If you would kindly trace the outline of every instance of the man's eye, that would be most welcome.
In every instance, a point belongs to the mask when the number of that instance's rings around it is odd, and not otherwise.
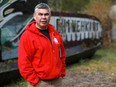
[[[48,14],[50,13],[47,13],[43,15],[47,16],[50,15]]]
[[[38,13],[39,16],[44,16],[42,15],[47,16],[49,15],[49,13],[41,14],[43,13]]]
[[[38,13],[38,15],[42,16],[44,14]]]

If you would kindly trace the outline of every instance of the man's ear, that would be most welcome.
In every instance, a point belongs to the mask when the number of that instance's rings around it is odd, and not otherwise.
[[[34,20],[36,19],[35,16],[33,16]]]
[[[36,19],[35,14],[33,14],[34,21]]]

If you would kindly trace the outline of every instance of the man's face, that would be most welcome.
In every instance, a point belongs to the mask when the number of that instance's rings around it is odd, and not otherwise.
[[[50,18],[50,14],[48,10],[49,9],[39,9],[37,8],[35,9],[34,18],[36,22],[36,27],[42,29],[47,29],[48,23],[49,25]]]

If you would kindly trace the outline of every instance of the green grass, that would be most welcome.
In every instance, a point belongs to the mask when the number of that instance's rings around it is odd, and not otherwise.
[[[81,63],[81,61],[79,65],[78,68],[83,69],[87,69],[90,73],[103,72],[108,73],[106,74],[111,74],[116,75],[116,49],[112,48],[107,48],[109,49],[100,49],[96,52],[95,56],[92,57],[92,59],[86,60],[80,60],[84,62]]]

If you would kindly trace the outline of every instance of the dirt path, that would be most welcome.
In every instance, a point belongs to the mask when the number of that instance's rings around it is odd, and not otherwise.
[[[88,69],[83,70],[79,69],[78,65],[72,65],[68,67],[67,71],[67,75],[63,81],[64,81],[63,84],[64,82],[64,87],[116,87],[116,78],[112,72],[112,75],[109,75],[103,72],[90,73]]]
[[[113,72],[111,75],[109,75],[102,71],[97,72],[95,71],[92,72],[91,69],[88,68],[84,69],[81,68],[77,65],[79,64],[74,64],[67,67],[67,74],[63,81],[64,85],[64,87],[116,87],[116,76]],[[18,82],[17,86],[16,83],[9,84],[9,85],[3,87],[25,87],[26,83],[25,81],[20,81],[22,82]]]

